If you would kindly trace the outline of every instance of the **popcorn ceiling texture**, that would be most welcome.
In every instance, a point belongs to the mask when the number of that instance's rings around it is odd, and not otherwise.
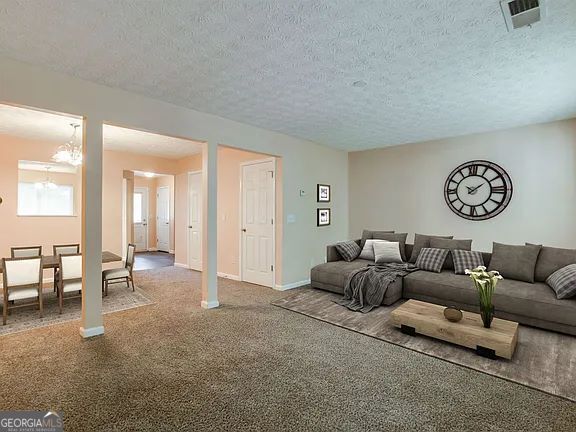
[[[498,1],[448,0],[359,1],[355,0],[309,1],[203,1],[173,0],[169,2],[88,0],[79,3],[71,0],[40,2],[12,0],[0,3],[0,55],[47,67],[94,82],[116,87],[253,125],[349,150],[357,150],[480,132],[576,116],[576,2],[572,0],[549,0],[546,21],[508,34]],[[362,88],[351,86],[360,79],[369,84]]]

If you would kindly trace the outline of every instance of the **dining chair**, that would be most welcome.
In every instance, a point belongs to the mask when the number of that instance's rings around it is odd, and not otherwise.
[[[60,245],[53,245],[53,254],[56,258],[61,255],[76,254],[80,253],[80,244],[64,244]],[[55,267],[54,272],[54,292],[58,292],[57,289],[57,282],[59,275],[59,269]]]
[[[108,288],[109,284],[126,282],[128,289],[132,284],[132,290],[135,291],[135,288],[133,278],[133,270],[135,258],[135,253],[136,247],[133,243],[128,245],[125,267],[121,268],[117,268],[105,270],[102,273],[102,289],[104,296],[108,296]]]
[[[34,257],[38,257],[42,256],[42,246],[30,246],[26,247],[11,247],[11,257],[13,258]]]
[[[66,299],[78,298],[81,297],[82,285],[82,255],[78,253],[77,254],[59,255],[59,263],[60,273],[58,281],[59,312],[61,315],[62,311],[64,298],[64,294],[72,292],[78,292],[80,295],[67,296]]]
[[[8,312],[12,309],[38,305],[41,318],[43,314],[42,281],[43,277],[42,258],[40,255],[35,257],[2,258],[3,282],[3,325],[6,325]],[[20,303],[19,300],[36,299],[28,303]]]

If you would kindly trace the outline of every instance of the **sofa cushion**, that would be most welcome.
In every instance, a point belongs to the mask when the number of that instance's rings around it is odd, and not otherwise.
[[[335,247],[339,254],[343,259],[345,261],[350,262],[356,259],[360,255],[361,251],[360,246],[353,240],[344,242],[340,242],[335,245]]]
[[[547,285],[543,283],[529,283],[507,279],[498,282],[493,299],[496,316],[499,316],[499,311],[509,314],[544,321],[548,321],[570,326],[576,326],[576,299],[557,300],[553,290]],[[446,269],[440,273],[434,273],[419,271],[411,273],[404,277],[404,284],[403,297],[433,302],[447,306],[455,304],[469,305],[471,310],[478,311],[478,294],[472,280],[466,275],[456,275]]]
[[[345,284],[349,276],[353,271],[373,263],[370,260],[357,260],[350,262],[341,261],[325,263],[314,267],[311,272],[311,285],[312,287],[340,294],[344,293]],[[401,299],[402,295],[402,278],[398,278],[389,285],[382,302],[383,305],[390,305]]]
[[[435,238],[430,238],[430,248],[448,249],[451,251],[456,249],[461,250],[470,251],[471,249],[472,240],[449,239]],[[449,253],[443,267],[445,269],[454,270],[454,265],[451,252]]]
[[[365,267],[369,264],[373,264],[373,261],[357,259],[351,262],[341,261],[330,262],[318,265],[312,268],[311,273],[311,279],[332,285],[344,287],[348,277],[352,272],[360,268]]]
[[[558,270],[551,275],[549,277],[545,282],[555,291],[557,299],[567,299],[576,296],[576,264],[571,264]]]
[[[373,239],[378,240],[383,240],[391,242],[399,242],[400,252],[403,261],[406,261],[405,245],[407,236],[407,233],[395,233],[377,232],[373,232]]]
[[[363,260],[367,260],[372,262],[373,264],[375,261],[374,249],[373,247],[374,243],[383,242],[387,242],[383,240],[381,240],[367,239],[358,258]]]
[[[473,269],[480,266],[484,266],[484,262],[482,253],[477,251],[460,250],[456,249],[451,251],[452,257],[454,264],[454,273],[460,275],[464,275],[466,269]]]
[[[442,268],[449,253],[449,250],[445,249],[431,248],[423,248],[420,253],[415,264],[419,269],[430,272],[434,272],[438,273],[441,272]]]
[[[375,233],[378,235],[384,233],[394,233],[394,230],[388,231],[376,231],[368,230],[364,229],[362,233],[361,244],[360,242],[360,247],[363,248],[367,239],[372,239],[377,237],[373,237]]]
[[[499,271],[501,275],[505,278],[532,283],[534,283],[534,278],[536,262],[541,249],[541,245],[508,245],[494,242],[492,256],[489,269]]]
[[[576,249],[553,248],[555,247],[542,246],[536,263],[535,272],[535,281],[545,282],[550,275],[560,269],[570,264],[576,264]]]
[[[375,242],[373,246],[375,258],[375,262],[379,264],[384,263],[403,263],[402,258],[400,254],[399,242],[391,242],[384,241],[380,242]]]
[[[415,234],[414,244],[409,261],[411,263],[415,263],[418,256],[422,248],[426,248],[430,247],[430,238],[437,238],[452,239],[454,236],[443,236],[429,235]]]

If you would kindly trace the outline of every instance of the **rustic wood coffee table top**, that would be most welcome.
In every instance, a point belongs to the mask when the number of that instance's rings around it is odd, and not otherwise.
[[[476,349],[477,353],[490,357],[496,356],[511,359],[517,343],[518,333],[518,323],[501,319],[495,317],[490,328],[484,328],[480,314],[463,311],[463,319],[458,322],[449,322],[442,313],[446,307],[416,300],[409,300],[390,313],[395,326],[399,327],[407,334],[420,334],[470,348]]]

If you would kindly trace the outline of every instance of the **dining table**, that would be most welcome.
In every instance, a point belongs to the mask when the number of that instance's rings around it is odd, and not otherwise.
[[[42,263],[43,269],[55,269],[59,268],[59,257],[54,255],[42,255]],[[122,261],[122,257],[111,252],[107,251],[102,251],[102,264],[117,262]],[[0,264],[0,273],[2,273],[2,267]]]

